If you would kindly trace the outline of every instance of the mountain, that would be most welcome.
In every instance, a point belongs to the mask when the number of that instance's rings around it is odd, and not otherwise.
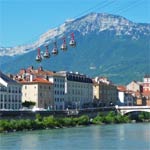
[[[43,66],[47,70],[56,70],[54,71],[65,70],[79,72],[86,74],[90,76],[106,76],[110,78],[113,82],[120,84],[125,84],[133,80],[141,80],[146,73],[150,73],[150,24],[135,23],[126,19],[126,18],[120,16],[102,13],[91,13],[80,18],[72,20],[68,20],[58,28],[52,29],[40,36],[39,40],[34,43],[29,45],[19,46],[12,48],[0,48],[0,69],[7,73],[17,73],[19,69],[28,67],[32,65],[35,67]],[[60,46],[62,42],[61,38],[65,35],[67,38],[67,43],[69,42],[70,34],[72,31],[75,35],[75,39],[77,42],[77,48],[69,48],[67,52],[63,52],[59,50],[59,56],[51,56],[51,58],[47,60],[44,60],[39,64],[35,62],[35,57],[37,52],[36,48],[40,47],[43,52],[45,50],[45,46],[48,42],[50,51],[52,50],[53,46],[53,41],[57,38],[57,44]]]

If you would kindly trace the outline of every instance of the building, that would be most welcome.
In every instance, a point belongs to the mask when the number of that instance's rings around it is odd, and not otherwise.
[[[41,78],[48,79],[48,75],[49,76],[53,74],[53,72],[49,71],[43,69],[43,67],[39,67],[38,69],[34,69],[34,67],[32,66],[26,69],[21,69],[18,74],[13,78],[16,80],[21,80],[30,81],[30,79],[39,78]]]
[[[21,84],[18,83],[7,76],[1,72],[0,73],[0,109],[18,110],[19,109],[22,107],[21,96],[22,95],[21,90]]]
[[[79,74],[77,71],[76,73],[64,71],[54,72],[44,70],[41,66],[39,69],[34,69],[32,66],[26,69],[21,69],[19,73],[15,76],[15,79],[21,81],[25,81],[24,84],[31,84],[32,79],[33,81],[37,78],[41,78],[50,82],[53,84],[53,109],[56,110],[64,110],[68,108],[69,109],[88,107],[92,107],[93,99],[93,86],[92,79],[86,76],[87,75]],[[26,98],[24,94],[23,97],[23,101],[26,99],[27,101],[27,93],[26,94]],[[26,92],[30,93],[31,90],[27,91]],[[29,97],[28,96],[28,100],[32,99]],[[23,92],[25,94],[25,90],[25,88]],[[36,91],[39,92],[41,91]],[[32,96],[33,99],[33,94]]]
[[[22,84],[22,102],[28,101],[29,102],[35,102],[35,104],[36,108],[53,109],[54,107],[53,89],[53,84],[47,80],[42,78],[35,78],[32,80],[31,78],[30,81],[28,81],[24,80],[19,82]]]
[[[128,90],[126,90],[126,87],[121,85],[122,86],[117,86],[118,92],[118,98],[117,105],[122,106],[132,106],[136,105],[136,100],[134,95],[132,94],[134,93]]]
[[[77,72],[75,73],[69,72],[65,72],[65,96],[66,94],[65,101],[65,107],[78,108],[90,107],[90,103],[91,105],[93,102],[93,84],[92,79],[88,77],[85,75],[81,74]]]
[[[52,84],[53,82],[53,89],[54,105],[54,109],[57,110],[64,110],[65,108],[65,76],[62,74],[58,73],[55,73],[51,74],[49,77],[48,75],[48,79]]]
[[[82,108],[86,105],[92,103],[92,97],[93,93],[92,86],[92,80],[84,75],[77,73],[78,72],[74,73],[65,71],[61,71],[54,73],[50,78],[49,76],[49,81],[51,81],[54,85],[54,101],[56,110],[63,109],[69,109]]]
[[[117,94],[117,87],[110,81],[105,77],[96,77],[93,81],[93,98],[96,103],[98,103],[99,106],[111,106],[116,104],[118,98],[116,97],[118,97]]]
[[[149,93],[150,95],[150,75],[145,75],[143,79],[143,93]]]
[[[126,86],[126,90],[132,91],[135,92],[142,92],[143,90],[143,88],[142,83],[138,82],[134,80],[135,81],[133,81]]]

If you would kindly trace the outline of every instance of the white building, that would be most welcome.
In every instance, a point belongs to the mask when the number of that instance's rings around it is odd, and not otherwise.
[[[133,81],[127,85],[126,88],[127,90],[135,92],[141,92],[142,91],[142,87],[141,83],[136,81]]]
[[[80,108],[84,107],[84,104],[91,103],[92,103],[93,99],[93,88],[92,79],[89,78],[84,75],[78,74],[80,73],[75,73],[63,71],[61,71],[54,74],[50,77],[49,76],[49,81],[51,81],[54,85],[54,103],[56,110],[63,109],[72,108],[70,109]]]
[[[50,76],[48,76],[50,82],[53,83],[53,89],[54,105],[54,109],[57,110],[64,110],[65,108],[65,76],[63,74],[57,73],[55,73]]]
[[[21,96],[22,95],[21,92],[21,84],[18,83],[7,76],[1,72],[0,73],[0,109],[10,109],[17,110],[21,108],[22,107]]]
[[[130,94],[127,90],[126,92],[126,88],[122,86],[118,86],[117,89],[118,87],[118,100],[117,105],[122,106],[131,106],[135,105],[135,97],[131,92]]]
[[[78,72],[74,73],[70,72],[60,72],[63,73],[65,76],[65,108],[81,108],[85,106],[83,105],[89,104],[93,102],[93,84],[92,79],[86,76],[87,75],[79,74]]]

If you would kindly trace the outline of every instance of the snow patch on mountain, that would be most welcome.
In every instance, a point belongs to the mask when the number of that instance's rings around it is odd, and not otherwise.
[[[96,33],[102,32],[106,30],[110,31],[114,31],[117,36],[125,35],[130,36],[131,36],[131,39],[136,40],[141,37],[139,36],[142,35],[146,35],[150,36],[150,24],[142,24],[134,23],[121,16],[112,15],[104,13],[91,13],[89,14],[77,19],[69,19],[64,22],[61,26],[50,30],[40,36],[38,40],[32,44],[20,46],[13,47],[11,48],[7,48],[1,47],[0,50],[0,56],[8,56],[19,55],[24,54],[33,50],[43,45],[45,45],[55,40],[55,36],[57,39],[61,37],[67,33],[69,33],[73,31],[77,31],[81,33],[83,36],[92,32],[98,32]]]

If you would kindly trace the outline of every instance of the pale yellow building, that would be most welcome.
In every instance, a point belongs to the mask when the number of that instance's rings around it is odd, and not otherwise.
[[[53,109],[54,105],[53,90],[53,84],[47,80],[42,78],[36,78],[30,81],[21,81],[22,87],[22,102],[29,101],[37,103],[35,104],[36,108],[42,108],[49,109]]]
[[[101,77],[96,77],[93,81],[93,98],[96,103],[100,106],[108,106],[115,105],[117,101],[118,98],[117,87],[114,85],[109,81],[108,80],[107,78]]]

